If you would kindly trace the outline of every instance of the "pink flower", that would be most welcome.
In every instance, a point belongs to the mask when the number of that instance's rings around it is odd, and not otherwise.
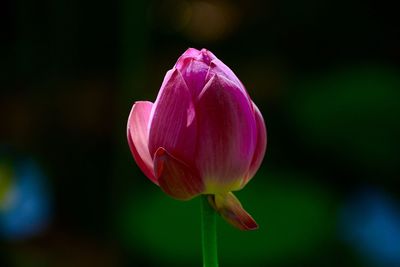
[[[211,52],[204,49],[199,51],[190,47],[178,60],[173,68],[167,72],[155,102],[139,101],[133,105],[127,124],[127,133],[129,145],[135,161],[146,176],[167,194],[176,199],[187,200],[202,194],[207,194],[211,205],[230,223],[243,230],[257,229],[257,224],[243,208],[232,192],[243,188],[255,174],[261,164],[266,148],[266,129],[262,115],[247,93],[245,87],[231,70]]]

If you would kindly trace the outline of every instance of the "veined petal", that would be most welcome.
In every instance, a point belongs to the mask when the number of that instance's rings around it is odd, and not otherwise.
[[[155,177],[153,167],[153,161],[148,148],[148,125],[150,114],[153,104],[153,103],[146,101],[139,101],[134,104],[132,108],[128,119],[127,128],[127,136],[130,149],[135,160],[139,167],[148,178],[155,183],[158,184]]]
[[[175,68],[180,69],[184,66],[183,65],[187,58],[188,60],[199,57],[200,51],[194,48],[188,48],[178,59],[174,67]]]
[[[223,77],[216,75],[209,81],[200,95],[196,107],[196,112],[198,131],[198,137],[196,163],[205,183],[206,189],[206,193],[213,193],[226,192],[239,189],[242,179],[247,172],[254,153],[256,137],[256,124],[252,108],[243,92],[239,90],[235,84]]]
[[[230,192],[229,193],[223,194],[210,195],[208,199],[211,205],[224,219],[232,225],[241,230],[254,230],[258,228],[258,226],[254,219],[244,210],[239,200]]]
[[[196,99],[199,94],[204,87],[206,83],[206,76],[209,70],[209,65],[208,65],[202,61],[197,60],[192,58],[186,58],[182,63],[182,67],[179,69],[194,99]]]
[[[208,80],[214,75],[217,74],[226,78],[236,84],[248,97],[250,99],[244,86],[242,83],[230,68],[217,58],[214,58],[210,64],[210,70],[207,78],[205,79]]]
[[[169,153],[164,148],[160,147],[156,152],[154,158],[154,170],[160,186],[165,193],[176,199],[183,200],[188,200],[196,196],[202,192],[204,187],[203,183],[201,179],[195,170],[191,169],[188,165],[176,158]]]
[[[190,93],[178,69],[173,69],[169,76],[169,79],[164,82],[156,101],[152,108],[149,135],[149,151],[152,156],[159,147],[163,147],[174,155],[190,163],[189,160],[193,158],[195,150],[196,140],[196,130],[195,111]]]
[[[246,185],[246,184],[255,174],[259,168],[265,155],[267,143],[267,132],[264,120],[257,106],[253,103],[253,105],[255,113],[256,124],[257,134],[257,140],[254,154],[249,168],[249,172],[247,176],[244,180],[242,186]]]

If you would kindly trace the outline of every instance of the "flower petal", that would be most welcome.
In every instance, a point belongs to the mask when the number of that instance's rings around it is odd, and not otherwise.
[[[199,57],[200,51],[194,48],[188,48],[178,59],[174,67],[175,68],[180,69],[184,66],[183,65],[187,58],[188,60]]]
[[[207,193],[213,193],[226,192],[239,189],[244,176],[247,172],[254,153],[256,137],[256,125],[254,115],[251,107],[246,96],[239,90],[235,84],[223,77],[216,75],[209,81],[200,95],[196,107],[196,113],[198,132],[198,137],[196,163],[201,174],[205,182]]]
[[[206,49],[201,49],[200,51],[194,48],[189,48],[180,56],[176,63],[174,67],[180,69],[181,69],[183,64],[186,59],[193,59],[204,62],[206,65],[210,65],[210,62],[215,59],[216,59],[216,56],[211,52]]]
[[[196,132],[195,111],[190,93],[178,69],[174,69],[167,74],[170,78],[164,81],[162,88],[161,88],[156,101],[152,108],[149,135],[149,151],[152,156],[159,147],[163,147],[177,157],[181,158],[187,162],[194,157],[196,138]]]
[[[206,77],[209,70],[209,65],[208,65],[202,61],[197,60],[192,58],[186,58],[182,63],[182,65],[179,69],[188,87],[194,99],[196,99],[199,94],[204,87],[206,83]]]
[[[132,108],[128,119],[127,128],[127,136],[130,149],[133,156],[135,160],[139,167],[148,178],[152,181],[157,184],[157,182],[154,174],[152,157],[149,152],[148,145],[148,125],[150,114],[153,104],[153,103],[146,101],[139,101],[134,104]]]
[[[226,221],[237,228],[241,230],[254,230],[258,228],[258,226],[254,219],[244,210],[239,200],[230,192],[225,194],[210,195],[208,199],[211,205]]]
[[[230,68],[217,58],[214,58],[210,64],[210,70],[207,78],[205,79],[208,80],[214,75],[217,74],[226,78],[236,84],[240,90],[241,90],[246,93],[247,97],[248,96],[247,92],[243,84]]]
[[[257,140],[255,150],[251,164],[250,164],[248,176],[244,179],[243,184],[242,186],[246,185],[249,180],[253,177],[259,168],[265,155],[267,143],[267,133],[265,123],[261,113],[256,105],[253,103],[255,114],[257,133]]]
[[[161,147],[156,151],[154,158],[154,170],[160,186],[165,193],[176,199],[183,200],[188,200],[196,196],[202,192],[204,187],[203,183],[201,179],[195,170],[191,169],[188,165],[171,155],[168,151]]]

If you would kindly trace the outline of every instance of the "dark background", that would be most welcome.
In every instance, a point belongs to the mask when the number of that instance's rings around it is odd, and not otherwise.
[[[151,1],[93,1],[61,0],[51,1],[5,0],[0,5],[1,33],[0,54],[0,266],[195,266],[201,266],[199,201],[181,202],[170,199],[141,173],[132,158],[126,140],[126,121],[133,102],[139,100],[154,101],[165,73],[188,47],[207,48],[234,70],[263,114],[268,128],[268,148],[262,167],[251,183],[237,194],[243,204],[259,223],[260,229],[254,232],[240,232],[219,219],[219,253],[221,266],[364,266],[391,267],[400,266],[400,201],[399,196],[400,34],[397,9],[382,2],[378,5],[372,1],[254,1],[188,1],[179,0]]]

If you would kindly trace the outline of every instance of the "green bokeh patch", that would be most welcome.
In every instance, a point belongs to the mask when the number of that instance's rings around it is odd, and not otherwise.
[[[311,182],[305,182],[304,177],[296,174],[279,173],[264,175],[260,172],[251,183],[243,190],[236,194],[248,212],[252,214],[261,227],[257,231],[243,232],[234,228],[220,218],[218,222],[218,242],[221,265],[236,266],[252,266],[265,263],[272,263],[276,264],[312,258],[322,244],[325,248],[331,240],[334,227],[336,213],[328,192],[323,188]],[[145,253],[150,251],[154,262],[163,263],[190,264],[200,264],[201,260],[200,217],[200,203],[198,198],[187,202],[182,202],[171,199],[160,191],[154,191],[142,198],[140,202],[136,201],[128,202],[122,218],[122,233],[125,239],[133,250],[141,250]]]
[[[362,67],[343,68],[321,75],[306,78],[294,88],[289,96],[290,100],[289,115],[299,134],[309,145],[330,151],[336,156],[373,168],[391,170],[397,167],[398,163],[397,159],[400,130],[399,120],[400,114],[400,74],[398,70],[387,67],[371,66],[360,66]]]

